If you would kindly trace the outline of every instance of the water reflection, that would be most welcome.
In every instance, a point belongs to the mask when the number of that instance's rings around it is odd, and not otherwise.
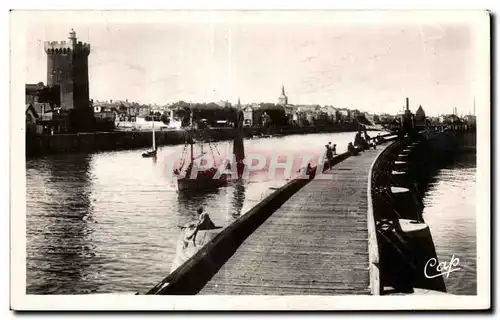
[[[232,217],[236,219],[240,216],[243,212],[242,212],[245,199],[245,186],[242,181],[238,181],[233,185],[233,189],[232,208],[233,208]]]
[[[81,287],[86,291],[91,292],[97,288],[97,284],[86,280],[92,272],[92,267],[95,263],[95,244],[92,239],[94,231],[93,206],[90,198],[91,188],[90,157],[85,155],[72,155],[68,166],[66,156],[63,160],[59,158],[42,160],[45,174],[38,176],[45,188],[34,190],[29,187],[28,202],[36,201],[40,209],[45,209],[44,214],[43,225],[39,225],[40,221],[35,221],[28,203],[27,218],[27,228],[28,236],[27,253],[28,257],[27,272],[28,278],[39,279],[51,279],[50,283],[36,280],[28,285],[27,290],[36,292],[41,291],[48,293],[59,292],[71,292],[73,285]],[[31,169],[28,162],[27,170]],[[64,180],[65,184],[59,183]]]
[[[216,225],[224,227],[249,210],[276,188],[287,182],[279,175],[272,180],[267,176],[256,174],[255,178],[244,184],[235,182],[224,188],[198,193],[179,193],[171,185],[171,179],[166,173],[167,163],[177,154],[181,154],[184,146],[165,146],[158,149],[157,159],[142,158],[141,154],[150,149],[103,152],[87,155],[56,155],[43,158],[29,159],[27,165],[27,288],[28,294],[108,292],[127,291],[147,291],[168,274],[174,257],[179,233],[178,226],[197,218],[195,209],[202,204]],[[354,133],[303,135],[245,141],[245,151],[267,154],[274,152],[300,154],[311,152],[323,152],[325,142],[331,141],[339,145],[338,153],[354,137]],[[214,144],[222,154],[232,152],[232,147],[227,141]]]
[[[476,173],[476,158],[474,154],[463,154],[454,163],[439,171],[431,183],[424,199],[425,207],[423,214],[425,221],[429,225],[434,241],[439,262],[449,262],[453,256],[458,257],[460,261],[459,265],[460,271],[455,272],[444,278],[446,286],[448,292],[454,294],[464,294],[473,295],[477,293],[476,228],[476,203],[475,199]]]
[[[211,217],[217,217],[218,215],[215,211],[210,209],[214,207],[211,204],[216,201],[219,196],[223,195],[222,189],[214,189],[212,190],[197,191],[187,192],[178,192],[177,195],[178,204],[177,209],[178,209],[179,225],[183,225],[187,222],[197,219],[197,209],[201,206],[206,211],[208,210]]]

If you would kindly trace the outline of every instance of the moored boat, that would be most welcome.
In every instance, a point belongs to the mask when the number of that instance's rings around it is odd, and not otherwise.
[[[204,137],[201,131],[201,137],[195,137],[195,131],[193,127],[193,117],[191,111],[190,120],[190,129],[186,131],[186,141],[183,153],[184,156],[188,145],[190,146],[189,164],[184,171],[185,158],[183,157],[180,167],[174,170],[174,174],[176,174],[177,189],[178,191],[215,189],[227,185],[228,179],[227,174],[218,174],[218,169],[215,164],[215,158],[212,150],[217,148],[211,145],[210,140]],[[213,158],[213,165],[209,168],[196,168],[194,176],[193,175],[193,167],[201,164],[199,163],[206,154],[203,150],[204,141],[206,141]],[[199,144],[201,148],[201,154],[195,157],[194,152],[194,144]]]
[[[146,157],[144,158],[151,157],[155,157],[157,154],[157,150],[151,150],[153,151],[148,151],[142,154],[142,157]]]
[[[148,151],[142,154],[142,157],[147,158],[152,157],[156,157],[157,153],[157,151],[155,135],[154,120],[152,123],[152,150],[150,151]]]
[[[188,168],[185,173],[185,176],[177,179],[177,188],[179,191],[188,190],[198,190],[215,189],[226,185],[228,181],[226,174],[221,174],[220,177],[216,177],[217,172],[217,168],[211,168],[207,170],[202,170],[197,173],[197,177],[191,177],[191,170],[193,169]]]

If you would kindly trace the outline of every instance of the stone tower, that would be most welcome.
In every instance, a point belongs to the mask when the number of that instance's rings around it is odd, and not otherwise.
[[[90,106],[89,99],[88,57],[90,53],[90,44],[78,42],[75,31],[72,29],[69,34],[69,41],[53,41],[45,42],[44,47],[47,54],[47,82],[49,86],[60,86],[61,107],[63,112],[69,116],[69,125],[72,131],[89,131],[93,117],[93,110]]]
[[[279,96],[278,103],[280,105],[287,105],[288,103],[288,99],[285,93],[284,86],[282,86],[281,95]]]

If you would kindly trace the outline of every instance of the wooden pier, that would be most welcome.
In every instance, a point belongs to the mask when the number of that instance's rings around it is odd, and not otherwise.
[[[329,179],[314,179],[290,198],[275,212],[252,234],[247,238],[234,254],[202,289],[198,294],[245,295],[257,294],[278,295],[313,295],[370,294],[370,284],[368,230],[368,205],[367,192],[370,168],[375,159],[385,147],[380,145],[376,150],[367,150],[345,160],[324,173]]]

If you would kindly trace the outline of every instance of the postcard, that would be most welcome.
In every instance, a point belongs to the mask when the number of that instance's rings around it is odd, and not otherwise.
[[[10,54],[11,64],[11,310],[442,310],[487,309],[491,308],[490,230],[490,15],[488,11],[402,11],[260,10],[80,11],[15,11],[11,12]]]

